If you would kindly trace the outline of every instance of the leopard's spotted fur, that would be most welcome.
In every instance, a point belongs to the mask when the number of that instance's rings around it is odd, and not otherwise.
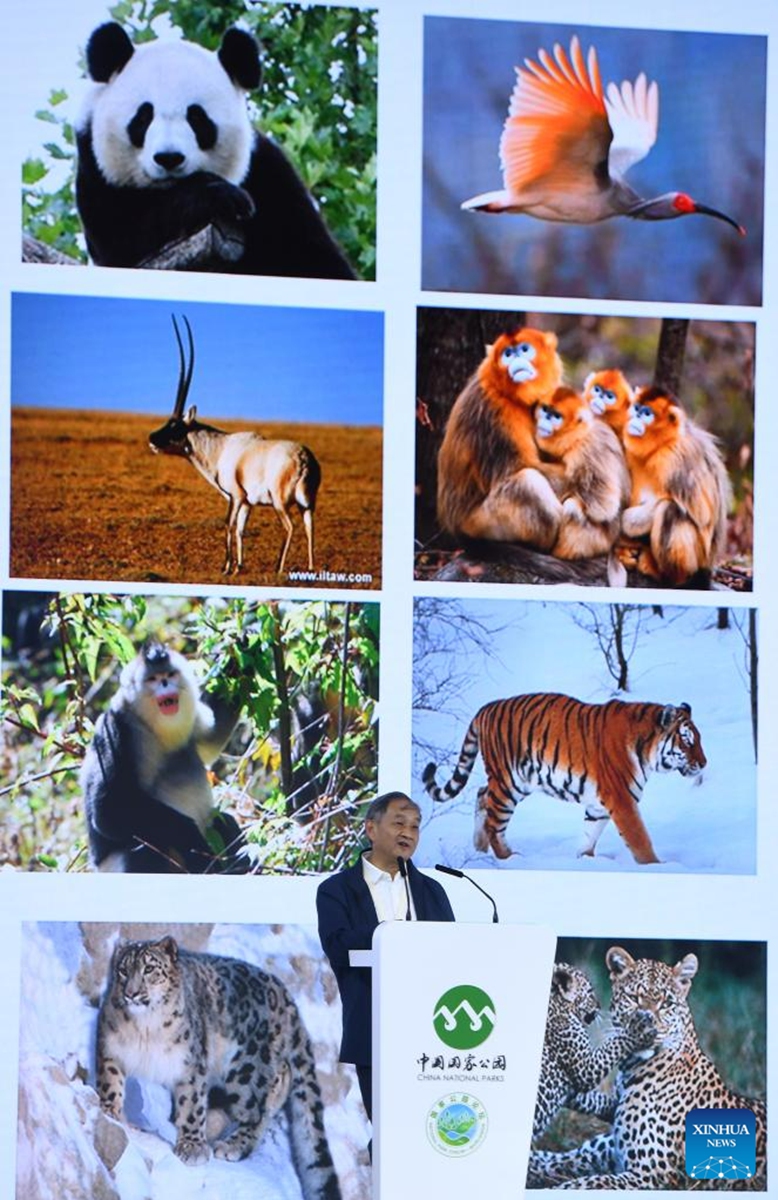
[[[591,1027],[601,1016],[600,1002],[588,977],[581,969],[562,963],[556,963],[553,972],[541,1065],[539,1088],[533,1125],[533,1138],[538,1138],[546,1131],[559,1110],[565,1106],[596,1113],[605,1099],[604,1094],[593,1089],[632,1052],[651,1045],[655,1037],[655,1026],[651,1015],[641,1010],[632,1015],[625,1029],[613,1029],[597,1047],[591,1040]]]
[[[127,1077],[132,1076],[162,1084],[171,1090],[176,1131],[175,1155],[190,1164],[205,1163],[211,1154],[207,1139],[219,1127],[213,1153],[232,1162],[246,1157],[256,1146],[275,1112],[287,1108],[292,1155],[305,1200],[340,1200],[341,1195],[324,1130],[323,1108],[312,1048],[293,999],[278,978],[240,960],[183,951],[169,935],[158,942],[122,942],[114,953],[108,987],[100,1009],[97,1038],[97,1087],[103,1109],[122,1120]]]
[[[651,1012],[656,1020],[657,1038],[653,1047],[633,1053],[620,1070],[609,1106],[604,1104],[601,1115],[613,1122],[611,1132],[599,1135],[578,1148],[564,1153],[532,1152],[527,1186],[559,1186],[569,1189],[684,1189],[693,1184],[685,1172],[684,1151],[685,1116],[692,1108],[749,1108],[755,1113],[757,1125],[757,1156],[755,1176],[744,1185],[759,1191],[766,1187],[766,1107],[764,1101],[743,1097],[730,1089],[700,1047],[687,998],[699,962],[694,954],[688,954],[673,967],[651,959],[634,960],[625,949],[613,946],[606,955],[612,986],[612,1014],[625,1023],[639,1008]]]

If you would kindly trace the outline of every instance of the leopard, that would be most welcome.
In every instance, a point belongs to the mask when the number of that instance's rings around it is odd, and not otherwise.
[[[606,1105],[607,1095],[596,1090],[599,1083],[631,1053],[650,1046],[656,1037],[655,1023],[650,1013],[639,1010],[632,1014],[626,1028],[611,1027],[599,1045],[594,1045],[591,1036],[592,1026],[602,1018],[600,1001],[586,972],[562,961],[554,964],[541,1062],[540,1079],[533,1124],[533,1141],[541,1137],[563,1106],[596,1114],[598,1107]]]
[[[256,1148],[275,1113],[287,1112],[291,1154],[305,1200],[341,1200],[341,1193],[324,1126],[323,1104],[311,1043],[294,1000],[280,979],[243,960],[184,950],[170,934],[156,941],[120,941],[114,950],[97,1023],[96,1082],[102,1110],[122,1122],[127,1078],[132,1077],[163,1085],[172,1093],[172,1120],[176,1130],[174,1154],[191,1167],[207,1163],[211,1156],[229,1161],[243,1160]]]
[[[696,954],[689,953],[673,966],[653,959],[635,959],[623,948],[615,945],[607,951],[606,960],[612,987],[611,1013],[623,1025],[640,1009],[654,1014],[657,1037],[652,1045],[635,1051],[620,1066],[609,1102],[600,1102],[598,1115],[613,1123],[610,1131],[595,1136],[576,1149],[560,1153],[537,1151],[531,1152],[527,1187],[556,1187],[562,1189],[650,1189],[677,1190],[703,1186],[702,1181],[692,1181],[685,1171],[685,1117],[694,1108],[751,1109],[756,1120],[756,1167],[752,1178],[724,1183],[724,1188],[762,1190],[766,1189],[766,1104],[762,1099],[750,1098],[731,1090],[700,1046],[687,995],[700,966]]]

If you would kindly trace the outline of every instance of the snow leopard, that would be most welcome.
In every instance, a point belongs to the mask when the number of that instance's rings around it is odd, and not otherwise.
[[[245,1158],[256,1147],[274,1114],[284,1107],[287,1113],[292,1156],[305,1200],[340,1200],[341,1194],[324,1127],[323,1106],[312,1047],[294,1000],[279,979],[241,960],[182,950],[171,935],[156,941],[130,941],[118,943],[111,962],[108,985],[100,1009],[97,1034],[97,1089],[103,1109],[121,1121],[128,1076],[163,1084],[172,1092],[176,1140],[173,1152],[186,1164],[206,1163],[212,1154],[230,1162]]]

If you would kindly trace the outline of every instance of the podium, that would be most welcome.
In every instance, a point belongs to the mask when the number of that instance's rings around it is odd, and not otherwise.
[[[538,926],[397,921],[382,923],[376,930],[371,951],[352,951],[351,964],[373,970],[373,1200],[393,1200],[408,1195],[442,1195],[448,1200],[471,1200],[480,1193],[492,1200],[514,1200],[524,1189],[556,939],[552,930]]]

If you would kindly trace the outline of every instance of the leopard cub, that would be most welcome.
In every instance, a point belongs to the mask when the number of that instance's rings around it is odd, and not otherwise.
[[[113,955],[108,985],[99,1013],[97,1037],[97,1088],[103,1109],[122,1120],[127,1077],[131,1076],[162,1084],[172,1091],[176,1155],[188,1164],[204,1164],[211,1155],[208,1138],[218,1126],[213,1155],[233,1162],[245,1158],[255,1148],[274,1114],[284,1107],[288,1116],[292,1156],[305,1200],[340,1200],[340,1191],[324,1129],[322,1101],[312,1048],[294,1001],[280,980],[256,967],[235,959],[185,951],[169,936],[155,942],[120,942]]]
[[[639,1010],[631,1014],[624,1026],[610,1029],[597,1047],[593,1044],[590,1034],[593,1024],[602,1017],[600,1003],[586,972],[562,962],[554,964],[541,1065],[540,1080],[533,1125],[533,1139],[539,1138],[548,1128],[561,1107],[569,1107],[596,1115],[601,1103],[601,1093],[595,1089],[615,1067],[631,1054],[651,1046],[656,1036],[656,1025],[651,1014]]]

